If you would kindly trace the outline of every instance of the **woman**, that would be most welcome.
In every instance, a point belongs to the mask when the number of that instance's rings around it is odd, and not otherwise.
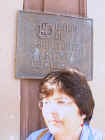
[[[64,70],[53,72],[52,72],[45,77],[42,81],[40,87],[40,100],[39,105],[41,109],[47,128],[44,128],[32,133],[27,139],[28,140],[103,140],[101,132],[92,128],[91,128],[89,124],[93,114],[94,105],[94,101],[90,88],[84,75],[77,71],[78,70],[71,69],[69,70]]]

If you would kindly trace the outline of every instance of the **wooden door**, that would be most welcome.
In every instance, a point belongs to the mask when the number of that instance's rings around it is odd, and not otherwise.
[[[40,80],[21,80],[21,96],[20,113],[20,140],[25,140],[26,138],[31,132],[41,128],[44,127],[44,122],[39,109],[38,107],[39,93],[39,88]],[[42,11],[43,9],[43,3],[44,5],[44,10],[50,12],[62,13],[76,15],[85,16],[87,15],[87,11],[86,0],[24,0],[24,8],[25,10],[28,9]]]

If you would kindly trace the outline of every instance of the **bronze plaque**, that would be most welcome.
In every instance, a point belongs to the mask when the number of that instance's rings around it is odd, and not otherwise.
[[[18,78],[29,79],[38,79],[42,78],[48,73],[55,70],[60,69],[69,68],[74,67],[72,68],[77,68],[86,75],[86,76],[88,80],[92,80],[93,70],[93,23],[92,19],[85,18],[81,17],[75,17],[67,15],[63,15],[50,13],[37,12],[33,11],[19,11],[18,16],[18,23],[17,38],[16,59],[16,77]]]

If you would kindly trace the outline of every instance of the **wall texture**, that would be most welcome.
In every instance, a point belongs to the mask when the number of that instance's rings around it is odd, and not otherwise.
[[[4,0],[1,2],[0,9],[0,45],[0,97],[0,139],[3,140],[19,140],[20,134],[20,109],[20,81],[16,79],[15,78],[15,69],[14,65],[15,60],[16,38],[16,16],[17,10],[22,9],[22,0]],[[93,82],[89,82],[90,86],[91,86],[96,103],[93,119],[91,124],[95,127],[96,127],[104,131],[105,131],[105,108],[104,110],[105,102],[104,100],[105,98],[105,49],[104,44],[105,46],[105,14],[104,16],[105,10],[105,1],[101,0],[101,2],[98,0],[87,0],[87,5],[88,17],[90,17],[94,19],[94,78]]]
[[[102,130],[105,132],[105,98],[105,1],[103,0],[100,2],[97,0],[87,0],[87,13],[88,17],[89,17],[93,18],[94,22],[94,65],[93,80],[90,84],[92,89],[95,100],[96,106],[95,104],[95,109],[93,118],[92,123],[93,126]]]
[[[3,140],[19,140],[19,133],[20,125],[19,120],[20,112],[19,107],[20,109],[20,96],[19,98],[20,92],[20,81],[15,79],[15,71],[14,66],[15,58],[16,40],[16,11],[22,8],[22,0],[2,0],[0,6],[0,139]]]

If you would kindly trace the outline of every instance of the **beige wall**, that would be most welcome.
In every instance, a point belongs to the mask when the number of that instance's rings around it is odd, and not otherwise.
[[[19,140],[20,122],[19,114],[20,112],[19,108],[20,106],[20,81],[15,79],[14,76],[14,64],[15,58],[16,36],[16,11],[22,8],[22,0],[3,0],[1,5],[0,6],[0,45],[0,97],[0,139],[3,140]],[[104,100],[105,96],[105,46],[104,48],[105,42],[105,1],[101,0],[101,2],[98,0],[87,0],[88,2],[88,16],[94,19],[94,80],[91,82],[89,82],[91,86],[95,98],[96,104],[95,111],[92,122],[92,125],[104,131],[105,131],[105,108],[104,110],[105,102]]]
[[[89,17],[93,18],[94,22],[94,70],[93,81],[91,82],[90,83],[92,89],[96,104],[93,118],[92,123],[93,126],[98,128],[104,131],[105,133],[105,0],[100,0],[102,1],[96,0],[87,0],[87,5],[88,17]]]
[[[19,133],[20,129],[19,118],[20,115],[18,114],[20,113],[19,109],[20,103],[19,99],[20,89],[20,81],[15,79],[14,76],[14,64],[15,58],[16,38],[16,12],[17,10],[22,8],[22,0],[2,0],[0,4],[0,140],[19,140]]]

